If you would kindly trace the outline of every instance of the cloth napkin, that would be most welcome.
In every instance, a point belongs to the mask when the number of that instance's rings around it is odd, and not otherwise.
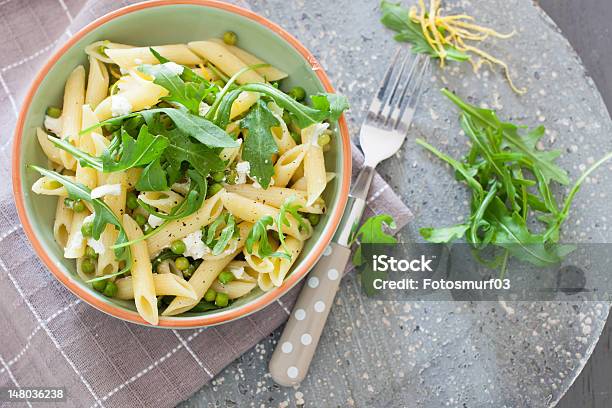
[[[5,180],[0,185],[0,387],[66,387],[68,406],[89,407],[170,407],[185,399],[207,383],[228,364],[277,328],[287,319],[299,291],[298,287],[260,312],[236,321],[216,327],[177,331],[146,327],[124,322],[106,315],[81,301],[59,283],[38,259],[23,232],[16,213],[10,186],[10,160],[13,130],[22,99],[34,75],[53,50],[90,21],[128,3],[108,0],[0,0],[0,179]],[[376,175],[371,191],[366,216],[378,213],[388,213],[394,216],[400,229],[412,215],[382,178]],[[358,169],[363,159],[357,149],[353,148],[354,169]],[[236,2],[241,6],[249,8],[244,2]]]

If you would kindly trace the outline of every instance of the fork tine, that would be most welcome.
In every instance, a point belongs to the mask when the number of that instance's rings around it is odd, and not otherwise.
[[[407,72],[402,68],[395,84],[394,95],[398,95],[393,99],[389,99],[388,105],[384,107],[382,116],[384,121],[383,126],[389,126],[391,120],[391,127],[393,127],[398,116],[395,114],[399,110],[404,99],[407,91],[411,86],[414,81],[415,72],[416,72],[421,61],[421,56],[420,54],[412,58],[412,55],[409,51],[405,60],[412,59],[410,66]]]
[[[386,96],[388,89],[390,83],[401,52],[401,47],[398,47],[384,76],[381,84],[377,91],[376,96],[373,100],[370,106],[369,110],[369,114],[375,115],[379,115],[380,111],[384,105],[383,101],[386,101]]]
[[[387,118],[388,120],[390,109],[393,104],[393,102],[401,87],[404,82],[404,74],[407,64],[411,58],[410,52],[406,52],[404,56],[401,63],[399,70],[389,93],[388,97],[383,105],[379,114],[386,123]],[[408,71],[412,71],[414,66],[414,60]]]
[[[429,71],[430,61],[430,57],[419,55],[421,63],[420,64],[421,66],[416,78],[411,77],[409,81],[406,85],[397,106],[398,108],[396,116],[394,109],[392,123],[393,129],[397,129],[401,126],[405,127],[402,131],[407,131],[409,126],[412,121],[417,105],[423,89],[423,85],[426,75]],[[405,102],[406,96],[408,96],[407,100]]]

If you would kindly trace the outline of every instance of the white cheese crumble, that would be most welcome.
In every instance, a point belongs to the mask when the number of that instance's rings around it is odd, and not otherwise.
[[[200,116],[204,116],[210,111],[211,107],[210,105],[203,101],[201,101],[199,105],[199,114]]]
[[[197,259],[201,259],[207,254],[211,252],[208,246],[206,246],[202,240],[202,232],[203,231],[199,230],[195,232],[188,235],[181,240],[185,243],[186,249],[183,255]]]
[[[242,161],[237,163],[236,167],[237,177],[235,183],[236,184],[245,184],[248,176],[250,172],[250,163],[246,161]]]
[[[100,254],[104,254],[106,249],[104,245],[101,241],[102,240],[97,240],[93,238],[89,237],[87,240],[87,245],[91,247],[94,251],[95,253]]]
[[[236,279],[242,279],[242,278],[246,272],[244,266],[239,266],[241,267],[230,267],[229,270],[234,275]]]
[[[91,199],[96,199],[107,195],[120,196],[122,188],[121,184],[105,184],[107,185],[102,185],[95,188],[91,192]]]
[[[132,112],[132,106],[130,102],[124,97],[120,95],[111,96],[111,108],[112,116],[115,117],[126,115]]]
[[[85,224],[91,222],[95,219],[95,213],[92,213],[83,219],[83,224]]]
[[[135,64],[138,65],[142,65],[143,63],[142,59],[138,58],[135,58],[134,61]]]
[[[71,236],[71,239],[67,243],[67,245],[64,250],[64,257],[69,258],[76,258],[82,255],[81,249],[84,241],[84,238],[80,230]]]
[[[44,127],[49,131],[59,136],[62,131],[62,117],[56,118],[51,117],[47,115],[45,115],[44,123]]]
[[[181,75],[183,73],[184,69],[185,68],[181,65],[177,64],[173,62],[167,62],[163,64],[163,65],[172,72],[177,75]]]
[[[149,224],[152,228],[156,228],[163,224],[164,220],[164,219],[161,218],[154,215],[155,214],[150,214],[148,218],[148,222]]]

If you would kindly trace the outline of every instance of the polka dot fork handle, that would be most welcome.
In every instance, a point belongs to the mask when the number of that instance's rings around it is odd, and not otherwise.
[[[272,356],[269,366],[271,376],[279,384],[285,386],[292,386],[298,384],[305,378],[339,286],[342,275],[351,254],[350,249],[332,242],[325,250],[322,257],[310,273],[288,320],[282,335]]]

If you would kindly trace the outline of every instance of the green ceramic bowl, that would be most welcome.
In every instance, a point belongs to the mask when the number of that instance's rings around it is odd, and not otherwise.
[[[17,123],[13,156],[13,187],[18,212],[26,233],[38,255],[56,277],[75,294],[93,306],[115,317],[138,323],[144,323],[131,302],[116,301],[98,294],[76,275],[74,261],[63,259],[63,249],[53,240],[52,227],[57,198],[36,195],[31,192],[31,187],[38,174],[26,168],[28,164],[46,165],[47,161],[35,137],[35,128],[42,124],[46,107],[61,105],[64,83],[72,69],[79,64],[88,64],[84,48],[92,42],[106,39],[116,42],[141,46],[178,43],[220,37],[227,29],[237,33],[240,46],[288,73],[289,77],[282,85],[288,88],[297,85],[304,87],[309,94],[321,91],[334,92],[328,78],[314,57],[293,37],[275,24],[252,12],[226,3],[204,0],[187,0],[181,1],[161,0],[126,7],[101,17],[81,30],[57,51],[41,69],[27,94]],[[323,195],[328,205],[328,211],[305,246],[291,273],[281,287],[265,293],[256,290],[224,310],[201,313],[189,313],[175,317],[160,317],[159,325],[163,327],[200,327],[234,320],[259,310],[280,297],[304,277],[321,255],[339,224],[347,199],[350,180],[351,157],[348,130],[342,117],[337,127],[337,137],[333,138],[331,150],[326,154],[327,169],[337,174]]]

